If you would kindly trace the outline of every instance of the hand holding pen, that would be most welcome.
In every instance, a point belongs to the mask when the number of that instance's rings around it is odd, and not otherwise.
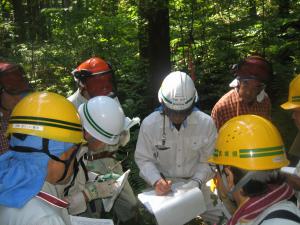
[[[157,195],[164,195],[168,194],[171,190],[171,186],[172,184],[171,180],[167,180],[163,174],[161,172],[160,174],[161,178],[155,182],[154,187],[155,187],[155,191]]]

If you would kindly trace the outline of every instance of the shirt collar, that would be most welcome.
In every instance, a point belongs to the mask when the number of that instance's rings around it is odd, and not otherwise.
[[[182,126],[184,129],[187,128],[188,124],[187,119],[185,119],[182,124]],[[173,131],[175,127],[175,126],[169,119],[169,128]]]

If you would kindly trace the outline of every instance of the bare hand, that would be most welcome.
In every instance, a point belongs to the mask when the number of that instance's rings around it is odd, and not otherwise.
[[[162,178],[158,180],[155,184],[155,191],[157,195],[165,195],[169,192],[171,191],[171,184],[172,184],[171,180],[165,180]]]

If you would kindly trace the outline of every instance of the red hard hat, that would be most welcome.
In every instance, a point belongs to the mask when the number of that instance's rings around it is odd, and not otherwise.
[[[72,73],[75,77],[81,80],[82,79],[91,76],[98,75],[102,75],[113,72],[112,71],[111,66],[105,61],[102,59],[98,57],[93,57],[89,59],[80,64]]]
[[[267,82],[271,77],[273,73],[271,64],[264,58],[260,56],[256,55],[254,55],[246,58],[239,64],[236,70],[236,76],[241,79],[256,79],[261,81],[262,82]]]
[[[14,94],[18,94],[20,93],[29,91],[31,89],[29,84],[27,80],[24,75],[24,71],[22,67],[16,64],[11,63],[7,62],[0,62],[0,84],[1,88],[5,89],[7,93]]]
[[[98,96],[106,96],[114,92],[116,88],[114,81],[114,76],[113,71],[109,63],[98,57],[92,57],[79,65],[72,73],[75,77],[77,79],[85,86],[87,91],[91,97]]]

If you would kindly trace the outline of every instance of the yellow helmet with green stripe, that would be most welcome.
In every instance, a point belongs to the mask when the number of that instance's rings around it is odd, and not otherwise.
[[[289,92],[288,101],[285,103],[281,105],[282,108],[287,110],[291,109],[300,108],[300,74],[294,78],[290,83],[289,88]]]
[[[55,93],[45,92],[35,92],[22,99],[15,107],[10,118],[7,132],[8,134],[17,133],[32,135],[63,142],[77,143],[81,143],[83,140],[82,128],[79,116],[74,105],[64,97]]]
[[[209,162],[220,165],[227,165],[251,171],[260,170],[267,170],[278,169],[289,164],[289,162],[286,157],[284,145],[280,134],[275,126],[269,121],[259,116],[253,115],[241,115],[233,118],[225,123],[221,128],[217,139],[214,153]]]

